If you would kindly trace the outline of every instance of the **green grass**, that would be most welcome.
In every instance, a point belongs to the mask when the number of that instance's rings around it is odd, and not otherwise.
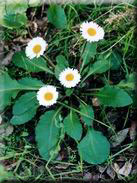
[[[54,63],[56,55],[63,54],[68,59],[72,66],[79,62],[81,49],[84,43],[79,34],[79,27],[80,23],[86,20],[95,21],[103,27],[104,27],[106,34],[105,40],[100,43],[99,50],[100,54],[104,53],[114,48],[119,50],[123,58],[123,63],[121,66],[120,70],[124,78],[134,71],[137,65],[135,60],[136,54],[135,40],[134,38],[135,24],[133,15],[129,14],[122,16],[125,12],[130,12],[134,10],[134,5],[126,4],[120,3],[122,4],[97,6],[89,5],[64,5],[64,6],[68,21],[68,28],[60,32],[49,23],[43,36],[45,37],[48,42],[48,46],[47,57]],[[93,165],[89,165],[77,159],[77,151],[75,148],[75,144],[70,144],[71,141],[67,138],[63,141],[63,156],[67,153],[66,161],[60,161],[58,160],[54,161],[52,165],[47,163],[40,157],[35,143],[28,140],[31,136],[30,131],[32,132],[34,139],[33,128],[36,124],[36,119],[29,124],[18,127],[15,127],[13,134],[5,138],[6,142],[6,156],[0,157],[0,161],[5,160],[9,166],[11,166],[10,170],[14,173],[15,177],[24,180],[31,177],[36,181],[41,179],[46,180],[50,180],[62,177],[65,179],[82,179],[82,174],[88,171],[98,173],[98,166]],[[106,108],[100,108],[100,113],[95,122],[96,129],[107,130],[107,138],[117,133],[116,125],[111,123],[107,116],[107,112]],[[40,34],[39,32],[33,33],[30,27],[14,31],[4,29],[1,35],[3,40],[8,43],[11,48],[13,38],[21,36],[25,40],[28,36],[28,31],[31,32],[32,38]],[[102,165],[108,166],[116,162],[118,157],[123,156],[127,160],[133,157],[129,150],[135,145],[132,143],[124,144],[114,150],[110,156],[109,160]],[[126,110],[128,112],[122,116],[120,121],[121,125],[120,131],[126,127],[130,127],[130,114],[135,111],[135,106],[129,106]],[[20,78],[23,76],[27,76],[29,73],[15,68],[12,63],[8,67],[9,74],[16,78]],[[111,79],[111,71],[106,74],[101,75],[100,79],[108,83]],[[11,109],[9,106],[4,112],[10,116]],[[137,176],[129,176],[127,179],[131,182]],[[36,15],[42,9],[40,7],[36,9]],[[10,118],[5,116],[5,121],[8,122]],[[112,23],[108,23],[113,16],[114,19]],[[43,16],[46,17],[46,7]],[[118,18],[115,18],[116,15],[122,15]],[[5,49],[5,54],[10,51]],[[128,181],[124,177],[123,181]],[[131,17],[131,21],[129,21],[129,17]],[[125,157],[128,153],[128,158]],[[65,107],[69,108],[67,105]],[[48,78],[49,82],[50,78]]]

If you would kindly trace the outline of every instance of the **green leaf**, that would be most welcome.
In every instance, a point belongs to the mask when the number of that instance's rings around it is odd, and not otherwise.
[[[111,70],[118,70],[119,69],[122,62],[122,60],[121,56],[117,51],[113,51],[111,55],[111,61],[112,65]]]
[[[85,114],[90,117],[90,118],[89,118],[85,116],[82,115],[81,117],[83,122],[84,121],[85,122],[87,126],[91,126],[92,125],[92,121],[94,121],[90,119],[92,118],[93,120],[94,118],[94,112],[92,106],[88,105],[85,105],[81,103],[80,106],[80,112]]]
[[[13,107],[13,115],[14,115],[11,120],[10,122],[14,125],[18,125],[23,124],[29,121],[35,116],[36,112],[37,109],[39,105],[37,100],[36,97],[36,92],[29,92],[25,94],[20,97],[15,103]]]
[[[105,106],[120,107],[122,107],[132,104],[133,100],[132,102],[132,99],[127,92],[126,92],[122,89],[118,88],[114,86],[106,86],[100,90],[97,94],[97,96],[101,104],[103,104]]]
[[[15,103],[13,107],[13,114],[16,115],[20,115],[28,111],[34,106],[38,106],[38,102],[36,98],[36,94],[37,96],[36,92],[29,92],[25,94],[20,97]]]
[[[65,91],[66,96],[71,96],[74,90],[74,88],[67,88]]]
[[[65,116],[64,123],[64,129],[67,134],[71,137],[76,140],[80,140],[81,139],[82,131],[82,126],[80,122],[79,118],[75,112],[71,111],[69,115],[66,117]]]
[[[136,74],[135,73],[131,73],[131,74],[127,76],[125,80],[121,80],[119,84],[117,84],[118,87],[123,88],[127,88],[133,90],[135,89],[135,82]]]
[[[96,74],[100,74],[104,72],[105,72],[110,69],[112,65],[110,57],[108,55],[106,56],[100,55],[97,59],[97,60],[92,66],[89,72]]]
[[[26,11],[28,7],[28,4],[27,0],[22,0],[24,1],[20,0],[11,0],[13,1],[5,2],[5,6],[6,12],[8,14],[14,13],[12,14],[21,13],[27,12]]]
[[[28,0],[29,6],[32,7],[36,7],[41,5],[42,3],[42,1],[40,0]]]
[[[56,57],[56,61],[57,63],[55,69],[55,75],[57,79],[59,78],[59,74],[66,68],[69,66],[68,62],[63,55],[60,55]]]
[[[100,74],[105,72],[110,69],[112,65],[111,61],[110,52],[109,54],[105,55],[107,54],[101,55],[100,54],[97,58],[97,61],[92,64],[90,68],[88,73],[82,81],[83,83],[90,75],[95,74]]]
[[[92,58],[93,60],[96,54],[96,52],[97,44],[95,43],[90,43],[88,42],[87,41],[86,46],[82,55],[82,63],[80,71],[82,71],[83,67],[88,64],[89,64]]]
[[[1,183],[5,181],[5,183],[8,179],[9,181],[13,179],[14,179],[14,177],[12,173],[8,171],[6,171],[6,170],[2,164],[0,164],[0,181]]]
[[[3,20],[4,24],[3,25],[9,28],[16,29],[14,28],[19,28],[26,25],[27,23],[27,17],[25,13],[24,14],[20,14],[19,13],[15,14],[8,14],[4,15]]]
[[[30,109],[28,109],[30,110],[23,113],[20,115],[15,115],[11,118],[10,123],[14,125],[20,125],[25,123],[29,121],[35,116],[36,112],[38,106],[34,106]]]
[[[47,15],[49,22],[53,24],[56,28],[61,29],[63,29],[67,27],[67,20],[64,10],[61,6],[56,4],[52,4],[48,10]]]
[[[3,25],[3,19],[5,12],[5,6],[2,6],[1,4],[0,9],[0,25]],[[1,2],[0,1],[0,3],[1,3]]]
[[[44,85],[44,83],[36,78],[26,77],[24,78],[23,78],[19,80],[18,79],[18,84],[19,82],[22,86],[22,88],[26,89],[24,88],[29,89],[29,88],[32,89],[34,88],[35,89],[33,90],[38,89]]]
[[[53,72],[47,67],[47,63],[45,59],[41,57],[32,59],[30,59],[26,56],[24,51],[19,51],[21,52],[16,52],[13,56],[12,60],[15,65],[20,68],[24,68],[23,69],[28,71],[31,72],[40,72],[44,71],[48,73],[53,74]]]
[[[0,111],[4,109],[6,106],[10,105],[11,101],[11,99],[16,97],[18,93],[21,89],[21,87],[19,83],[15,80],[12,80],[10,76],[9,77],[8,73],[4,72],[5,73],[0,73],[0,82],[1,80],[0,89]]]
[[[52,111],[54,110],[46,112],[45,113],[45,114],[41,116],[40,120],[37,125],[35,135],[36,133],[36,139],[38,146],[39,151],[41,156],[46,160],[50,160],[49,159],[51,156],[51,151],[54,151],[56,149],[58,142],[58,141],[60,137],[60,127],[59,129],[56,125],[57,122],[60,122],[59,117],[56,113],[56,111]],[[56,157],[51,157],[54,158]]]
[[[28,7],[28,3],[27,0],[17,0],[7,1],[9,2],[5,1],[1,0],[3,1],[0,1],[0,24],[9,28],[13,28],[10,26],[9,27],[9,23],[12,24],[13,24],[14,21],[14,24],[16,20],[19,26],[20,26],[19,20],[18,19],[20,18],[15,18],[14,20],[11,18],[14,17],[13,15],[19,14],[21,15],[22,14],[26,15],[25,14],[25,13]],[[6,24],[4,23],[4,19],[8,14],[8,21],[8,25]],[[9,17],[9,15],[10,15],[11,15],[13,16],[11,17]],[[22,21],[22,18],[21,19]]]
[[[102,135],[102,133],[98,131],[96,131],[92,129],[88,129],[87,135],[84,137],[78,145],[78,150],[80,155],[83,160],[91,164],[100,164],[106,161],[109,155],[110,151],[110,145],[106,137]]]

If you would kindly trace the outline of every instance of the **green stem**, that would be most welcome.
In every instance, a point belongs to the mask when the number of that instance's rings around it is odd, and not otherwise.
[[[128,149],[132,147],[133,147],[133,143],[130,144],[125,148],[115,154],[110,157],[111,159],[117,156]]]
[[[80,73],[81,73],[85,64],[85,59],[83,59],[80,69]],[[82,55],[84,53],[87,43],[86,42],[82,51]]]
[[[85,76],[81,82],[81,84],[91,75],[95,72],[91,72]]]
[[[91,89],[87,89],[86,91],[99,91],[101,89],[99,88],[95,88]]]
[[[76,95],[74,94],[75,97],[85,105],[87,105],[85,102]]]
[[[47,163],[45,167],[52,179],[55,180],[55,179],[54,175],[53,175],[48,167],[48,165],[52,159],[52,156],[51,156]]]
[[[43,55],[43,56],[54,69],[56,67],[53,63],[47,56]]]
[[[57,102],[61,105],[63,105],[63,106],[76,112],[79,113],[79,114],[89,118],[92,120],[93,120],[103,125],[108,128],[112,128],[111,129],[113,128],[109,126],[98,120],[94,119],[87,115],[83,113],[82,113],[78,110],[74,108],[70,107],[67,105],[61,102]]]

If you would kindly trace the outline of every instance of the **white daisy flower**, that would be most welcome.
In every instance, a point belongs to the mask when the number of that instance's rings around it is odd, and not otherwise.
[[[82,34],[83,38],[90,42],[96,42],[104,38],[104,31],[102,27],[101,27],[97,24],[93,22],[83,22],[81,25],[80,30]]]
[[[56,102],[58,98],[58,92],[56,91],[56,87],[55,87],[51,85],[48,85],[41,87],[37,93],[37,99],[39,102],[39,104],[44,106],[48,107],[56,103]]]
[[[61,72],[59,76],[59,80],[63,86],[65,86],[67,88],[75,87],[80,81],[80,75],[77,69],[70,68],[66,68],[65,70]]]
[[[43,55],[43,54],[47,47],[47,43],[44,39],[40,37],[35,37],[37,38],[33,38],[28,44],[25,51],[27,57],[30,57],[28,58],[33,59],[34,57],[38,57],[37,58],[42,55]]]

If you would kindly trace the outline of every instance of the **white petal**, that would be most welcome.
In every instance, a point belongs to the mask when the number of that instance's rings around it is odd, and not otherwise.
[[[38,57],[37,58],[42,55],[43,55],[45,50],[46,50],[47,46],[47,43],[46,42],[43,38],[39,37],[35,37],[37,38],[33,38],[28,44],[25,51],[27,57],[30,57],[28,58],[33,59],[34,57]],[[34,46],[37,45],[38,43],[41,47],[41,49],[39,53],[37,55],[33,50]]]
[[[104,32],[103,28],[99,26],[99,25],[94,22],[83,22],[81,25],[80,30],[83,37],[85,39],[90,42],[96,42],[104,38]],[[89,35],[87,31],[89,28],[92,28],[96,30],[96,35],[92,36]]]
[[[59,76],[59,80],[62,85],[67,88],[71,88],[76,86],[80,81],[80,75],[77,69],[67,68],[65,70],[61,72]],[[67,81],[66,78],[67,73],[68,74],[73,74],[74,75],[74,79],[71,81]]]
[[[58,92],[57,92],[55,87],[51,85],[48,85],[41,87],[37,93],[37,99],[39,102],[39,104],[44,106],[48,107],[56,103],[58,98]],[[45,92],[46,93],[47,93],[50,92],[53,94],[53,99],[52,99],[48,101],[44,99]]]

